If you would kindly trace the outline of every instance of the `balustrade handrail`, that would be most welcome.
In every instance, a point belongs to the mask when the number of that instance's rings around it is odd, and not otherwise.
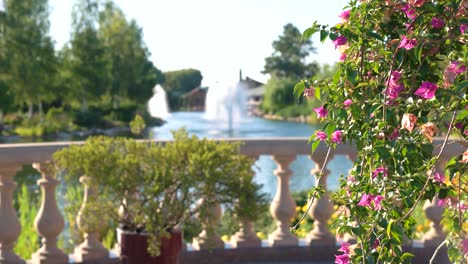
[[[250,156],[261,155],[311,155],[311,147],[308,143],[308,138],[302,137],[294,137],[288,138],[282,137],[280,138],[244,138],[214,139],[219,140],[243,143],[239,152]],[[0,144],[0,164],[28,164],[50,160],[53,153],[58,150],[73,145],[79,145],[84,143],[84,141],[72,141],[70,142],[25,143],[11,144]],[[460,155],[465,150],[461,144],[453,144],[457,139],[451,139],[443,154],[444,157]],[[339,144],[337,148],[333,150],[334,154],[343,155],[348,155],[355,152],[354,146],[348,144]],[[320,144],[316,150],[314,155],[321,155],[325,153],[327,149],[324,144]],[[436,152],[443,142],[443,138],[435,138],[433,142],[436,147],[433,152]],[[163,143],[171,140],[155,140],[152,142],[159,142]]]

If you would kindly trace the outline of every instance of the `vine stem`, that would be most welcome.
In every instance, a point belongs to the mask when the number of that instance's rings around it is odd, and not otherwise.
[[[420,201],[429,182],[432,179],[435,172],[435,165],[433,165],[430,176],[427,179],[416,201],[409,211],[403,216],[400,220],[404,219],[411,215],[414,210],[415,210],[416,206],[419,202]],[[451,120],[449,126],[448,131],[444,139],[444,141],[438,154],[435,161],[436,163],[440,158],[440,157],[444,150],[451,132],[455,118],[457,111],[453,111]]]
[[[317,193],[317,187],[312,194],[312,195],[308,200],[308,206],[306,210],[296,224],[292,227],[290,228],[295,229],[296,229],[300,223],[304,220],[314,201]],[[317,177],[317,186],[319,186],[319,184],[318,182],[328,161],[331,150],[331,147],[329,147],[327,151],[327,152],[326,156],[319,173],[318,172],[319,177]]]

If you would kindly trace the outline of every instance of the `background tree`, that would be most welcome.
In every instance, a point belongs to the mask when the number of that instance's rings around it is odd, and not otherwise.
[[[2,62],[6,67],[3,68],[1,77],[10,94],[14,95],[14,99],[17,104],[26,104],[28,107],[28,118],[32,117],[34,104],[38,105],[41,113],[43,100],[53,101],[54,93],[50,86],[55,70],[56,63],[52,41],[48,34],[49,29],[48,10],[48,0],[24,0],[20,1],[10,0],[4,0],[5,13],[2,16],[3,23],[1,47],[2,53]]]
[[[267,73],[281,78],[286,77],[295,78],[298,82],[303,76],[312,77],[318,72],[318,65],[315,63],[311,63],[307,64],[305,60],[310,53],[316,51],[311,40],[301,41],[302,34],[295,26],[289,23],[284,26],[283,35],[279,36],[278,40],[274,41],[272,45],[274,50],[271,56],[266,58],[263,73]]]
[[[81,108],[85,113],[88,109],[88,102],[99,102],[105,93],[110,81],[110,64],[106,54],[104,43],[98,37],[97,25],[99,13],[98,8],[98,2],[91,0],[78,0],[72,12],[72,31],[70,53],[64,57],[68,61],[64,64],[69,66],[70,76],[70,80],[73,86],[70,92],[74,97],[81,101]]]
[[[142,39],[142,30],[137,24],[135,20],[127,21],[123,12],[111,2],[107,2],[99,16],[99,36],[104,44],[106,49],[106,56],[110,64],[110,76],[112,80],[107,91],[112,102],[113,107],[117,107],[122,99],[128,99],[143,104],[147,102],[151,97],[153,93],[152,89],[156,84],[161,82],[163,78],[162,72],[157,69],[149,59],[150,54]]]
[[[183,69],[185,70],[170,71],[164,73],[164,81],[163,86],[167,93],[168,97],[169,103],[171,110],[177,110],[181,105],[182,101],[180,96],[200,86],[202,81],[203,77],[200,71],[195,69]]]

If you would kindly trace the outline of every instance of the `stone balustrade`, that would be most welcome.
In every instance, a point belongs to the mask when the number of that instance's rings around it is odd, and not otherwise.
[[[22,165],[31,164],[41,174],[41,178],[37,183],[42,192],[42,203],[33,224],[42,240],[41,246],[28,263],[66,263],[70,261],[88,263],[107,263],[111,261],[108,249],[103,247],[98,237],[99,226],[91,228],[85,224],[88,216],[84,213],[89,199],[96,194],[86,175],[79,180],[84,186],[84,200],[76,220],[84,235],[83,243],[76,245],[75,252],[68,257],[57,245],[57,237],[64,229],[64,221],[55,197],[55,188],[59,182],[49,171],[48,162],[55,151],[73,144],[82,144],[82,142],[50,142],[52,143],[0,144],[0,263],[27,263],[13,251],[13,247],[22,230],[13,203],[13,192],[16,186],[14,176],[20,170]],[[268,138],[264,139],[227,139],[231,141],[242,141],[241,153],[257,159],[261,155],[269,155],[277,165],[274,175],[277,179],[277,188],[270,207],[271,218],[276,224],[276,228],[263,243],[255,234],[252,223],[242,220],[240,231],[232,236],[229,246],[225,250],[217,234],[208,234],[205,229],[188,249],[204,251],[206,239],[211,239],[218,248],[217,254],[227,254],[231,250],[247,248],[265,249],[271,258],[275,253],[273,249],[284,250],[285,254],[296,254],[294,248],[299,247],[301,242],[290,230],[290,219],[294,217],[296,204],[291,195],[289,185],[292,172],[289,166],[299,155],[307,155],[316,166],[308,176],[313,177],[317,172],[322,171],[322,176],[316,183],[326,188],[326,181],[330,171],[321,167],[327,154],[327,149],[322,143],[312,155],[306,138]],[[336,243],[335,236],[327,228],[327,223],[333,212],[333,206],[327,194],[310,206],[309,216],[314,219],[314,228],[306,237],[301,248],[310,248],[324,246],[331,246],[331,251],[323,250],[313,254],[324,254],[332,258]],[[444,236],[440,224],[443,209],[436,206],[436,200],[425,204],[425,211],[432,227],[423,238],[422,247],[437,245]],[[342,144],[329,153],[329,161],[337,155],[343,155],[352,160],[358,155],[351,145]],[[441,165],[450,157],[461,154],[465,149],[459,144],[447,144]],[[215,207],[213,211],[214,219],[206,221],[205,225],[219,223],[221,208]],[[190,256],[186,255],[184,263],[196,263],[200,261],[195,255],[190,262]],[[437,152],[443,141],[438,138],[434,142]],[[212,258],[213,263],[217,262]]]

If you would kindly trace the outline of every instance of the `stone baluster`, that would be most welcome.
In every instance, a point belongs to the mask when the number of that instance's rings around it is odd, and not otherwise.
[[[444,206],[438,206],[438,199],[436,195],[432,201],[426,200],[425,204],[423,205],[423,209],[427,217],[431,222],[429,231],[425,233],[422,239],[424,245],[429,247],[438,246],[441,242],[445,240],[446,235],[443,231],[443,228],[441,224],[442,216],[445,210]],[[447,159],[443,159],[444,162],[439,162],[436,167],[439,172],[443,172],[444,170]],[[428,177],[430,174],[428,172]]]
[[[241,219],[240,228],[238,232],[237,232],[232,236],[230,241],[234,248],[253,247],[261,247],[261,240],[256,234],[253,227],[253,223],[250,220],[246,219]],[[258,160],[259,156],[260,155],[250,155],[250,159],[251,158],[255,160]],[[252,174],[256,173],[252,169]]]
[[[96,188],[91,178],[87,176],[80,177],[80,181],[84,186],[84,194],[83,203],[77,215],[77,225],[84,234],[84,240],[74,251],[74,257],[77,262],[94,262],[108,259],[109,253],[99,240],[99,232],[103,227],[102,219],[100,219],[101,213],[97,207],[96,209],[96,204],[90,204],[89,202],[96,198],[97,193]]]
[[[21,226],[13,206],[13,191],[17,185],[12,179],[21,168],[21,165],[17,164],[8,164],[10,165],[0,167],[0,263],[3,264],[19,264],[17,263],[25,264],[26,262],[16,255],[13,250],[15,241],[16,241],[21,231]]]
[[[293,172],[289,169],[289,165],[295,158],[295,156],[289,155],[274,155],[273,159],[278,166],[274,173],[277,177],[277,189],[270,207],[270,211],[276,223],[277,227],[275,231],[268,236],[269,244],[274,247],[279,246],[283,246],[298,245],[298,238],[290,232],[290,221],[294,216],[296,212],[295,210],[296,204],[290,192],[289,179]]]
[[[322,176],[320,178],[316,177],[316,186],[320,185],[326,191],[320,199],[314,199],[311,207],[308,213],[311,218],[314,219],[314,227],[312,231],[307,234],[306,238],[307,242],[311,245],[313,244],[317,245],[335,245],[336,241],[335,237],[328,229],[328,221],[333,213],[333,204],[330,200],[330,197],[327,191],[327,178],[330,173],[328,169],[324,168],[322,172]],[[310,171],[314,175],[319,173],[325,160],[325,156],[316,154],[309,157],[316,164],[315,168]],[[330,154],[329,161],[333,158]]]
[[[221,220],[222,214],[222,209],[220,203],[214,203],[214,205],[207,208],[203,209],[204,213],[200,218],[203,229],[201,233],[197,237],[193,239],[192,245],[195,250],[211,249],[216,248],[224,248],[224,242],[221,238],[216,229],[219,224]],[[202,199],[199,203],[203,203]]]
[[[57,246],[57,237],[64,228],[64,220],[58,208],[55,196],[55,188],[60,182],[54,178],[52,165],[48,162],[42,163],[34,163],[33,166],[36,170],[40,172],[42,177],[36,182],[42,189],[42,203],[34,223],[35,228],[42,237],[42,247],[32,255],[32,259],[31,260],[33,264],[55,264],[68,263],[68,256],[61,250]]]

